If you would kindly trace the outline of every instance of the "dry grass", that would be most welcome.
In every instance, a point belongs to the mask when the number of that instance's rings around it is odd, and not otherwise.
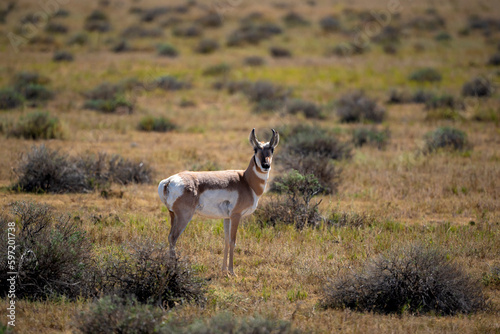
[[[318,305],[326,280],[351,267],[357,267],[397,245],[415,242],[436,243],[476,281],[500,262],[500,135],[498,118],[477,122],[474,115],[500,109],[497,91],[484,100],[466,96],[459,120],[427,119],[423,104],[384,105],[390,88],[412,91],[422,89],[459,96],[464,83],[475,77],[487,77],[494,86],[499,84],[494,68],[486,65],[500,37],[496,30],[486,40],[478,30],[462,37],[455,33],[466,26],[469,14],[499,18],[500,7],[492,0],[479,4],[462,0],[434,4],[454,39],[442,44],[434,40],[435,32],[408,30],[394,55],[385,54],[381,46],[371,43],[368,52],[350,57],[324,57],[325,49],[353,38],[341,32],[322,34],[319,21],[329,13],[343,20],[342,27],[352,25],[341,10],[386,10],[388,2],[363,0],[352,4],[332,4],[323,0],[316,1],[316,7],[294,0],[292,8],[281,9],[266,3],[242,2],[238,7],[222,7],[223,26],[203,30],[203,37],[185,38],[173,36],[171,26],[162,30],[179,53],[176,58],[157,56],[156,46],[165,39],[147,38],[130,40],[132,52],[114,53],[109,50],[125,28],[139,24],[150,30],[168,17],[158,17],[151,23],[140,23],[139,16],[129,13],[130,5],[103,7],[114,29],[104,34],[90,33],[86,44],[64,47],[77,56],[73,62],[52,62],[55,45],[65,45],[68,37],[83,31],[84,20],[98,5],[72,1],[68,18],[57,18],[57,22],[68,27],[68,35],[53,35],[55,44],[30,43],[14,54],[4,33],[0,37],[0,53],[3,65],[0,88],[10,85],[12,77],[20,71],[34,71],[49,79],[55,96],[42,107],[65,124],[68,133],[64,140],[41,140],[37,143],[73,156],[104,152],[135,160],[148,161],[156,172],[153,183],[174,173],[211,162],[223,169],[246,168],[252,152],[247,140],[250,128],[260,131],[272,127],[308,124],[328,129],[343,142],[349,142],[358,124],[341,124],[333,111],[327,111],[332,102],[353,89],[362,89],[387,111],[381,127],[390,131],[391,137],[384,150],[369,145],[353,149],[352,159],[334,163],[342,171],[337,193],[321,197],[320,211],[327,217],[332,211],[357,213],[370,216],[370,225],[306,228],[298,232],[292,225],[261,228],[250,217],[239,227],[235,261],[238,278],[228,279],[219,274],[223,249],[223,222],[195,217],[179,240],[178,250],[209,283],[206,308],[184,304],[164,313],[164,319],[180,317],[190,320],[210,317],[224,310],[240,316],[257,313],[267,317],[292,321],[293,327],[326,334],[336,330],[348,333],[382,332],[413,333],[492,333],[500,331],[500,292],[495,284],[481,287],[489,302],[489,309],[466,316],[437,316],[383,315],[335,309],[323,311]],[[98,254],[141,236],[165,243],[170,225],[154,184],[112,185],[107,199],[97,191],[86,194],[30,194],[9,192],[8,188],[16,180],[12,171],[21,152],[28,152],[34,142],[2,135],[0,139],[0,202],[3,208],[17,199],[48,203],[58,212],[77,216]],[[304,99],[325,107],[325,119],[311,121],[301,115],[261,114],[251,113],[253,105],[243,93],[230,94],[210,88],[215,78],[202,74],[211,65],[226,63],[232,70],[223,75],[229,80],[267,81],[292,89],[291,99]],[[16,331],[20,333],[72,333],[72,315],[91,306],[88,300],[62,300],[38,302],[18,300]],[[85,97],[81,94],[105,82],[117,83],[126,78],[136,78],[143,84],[122,94],[135,105],[133,114],[106,114],[82,109]],[[240,19],[255,11],[263,12],[264,20],[280,25],[284,32],[254,46],[226,47],[226,37],[240,26]],[[426,132],[449,125],[467,133],[473,151],[423,153]],[[170,118],[179,128],[166,133],[138,131],[137,124],[146,116]],[[14,31],[23,15],[40,9],[33,0],[9,12],[3,31]],[[407,80],[414,69],[435,67],[442,76],[441,82],[421,84]],[[403,3],[400,19],[393,18],[392,24],[403,24],[424,13],[429,3]],[[191,90],[166,91],[154,85],[155,79],[168,75],[192,84]],[[2,124],[10,124],[38,108],[28,105],[1,112]],[[201,38],[217,39],[221,48],[212,54],[200,55],[193,51]],[[311,22],[309,26],[286,27],[281,19],[292,10]],[[188,25],[208,12],[195,5],[186,13],[172,13]],[[267,50],[275,44],[291,50],[293,58],[271,58]],[[253,55],[264,58],[263,66],[244,66],[244,59]],[[145,9],[166,5],[158,0],[135,3]],[[5,322],[6,299],[0,300],[0,318]],[[195,101],[196,107],[180,108],[183,101]],[[48,37],[48,33],[41,31],[37,36]],[[277,156],[285,145],[276,148]],[[271,174],[277,177],[278,165]]]

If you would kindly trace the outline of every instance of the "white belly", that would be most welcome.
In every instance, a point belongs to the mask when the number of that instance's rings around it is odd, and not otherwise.
[[[196,213],[203,216],[210,218],[230,218],[233,210],[238,200],[238,194],[236,191],[220,190],[206,190],[200,195],[199,199],[199,203],[196,209]]]

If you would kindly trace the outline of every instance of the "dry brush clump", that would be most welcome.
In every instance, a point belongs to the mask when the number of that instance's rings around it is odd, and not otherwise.
[[[104,113],[132,113],[134,106],[131,102],[126,99],[124,95],[129,90],[142,85],[138,80],[132,78],[130,79],[126,79],[115,84],[104,82],[92,89],[86,91],[82,94],[86,99],[82,108],[100,111]]]
[[[336,110],[341,122],[347,123],[358,122],[367,122],[380,123],[385,119],[386,113],[385,109],[381,107],[372,99],[365,95],[363,91],[356,90],[343,95],[336,103]]]
[[[65,136],[65,132],[61,123],[57,117],[51,117],[48,112],[36,111],[20,117],[19,121],[7,130],[7,136],[20,138],[37,140],[38,139],[63,139]]]
[[[160,329],[162,323],[163,311],[159,308],[149,305],[145,305],[138,302],[135,298],[131,297],[126,298],[117,296],[105,296],[94,302],[89,309],[76,314],[74,318],[74,328],[80,333],[85,334],[108,333],[120,333],[124,334],[141,333],[163,333]]]
[[[379,149],[384,149],[387,145],[388,141],[390,137],[390,133],[388,129],[382,130],[378,130],[375,128],[360,127],[353,130],[353,140],[354,146],[359,147],[366,145],[377,147]]]
[[[468,140],[467,134],[461,130],[451,127],[440,127],[435,130],[430,132],[426,134],[424,138],[425,142],[424,153],[431,153],[437,150],[441,149],[455,151],[461,151],[470,150],[472,147],[471,143]]]
[[[147,239],[130,243],[119,252],[110,254],[103,254],[98,261],[101,269],[94,283],[96,290],[108,295],[127,296],[133,296],[139,303],[152,304],[163,307],[173,307],[177,304],[191,302],[202,305],[206,302],[205,293],[205,287],[202,279],[198,278],[195,271],[187,261],[171,257],[169,247],[164,244],[157,244]]]
[[[321,304],[324,308],[349,308],[359,311],[385,313],[400,313],[421,314],[430,313],[444,315],[467,314],[482,310],[485,306],[485,298],[479,285],[474,281],[455,263],[449,260],[445,252],[437,248],[421,245],[412,245],[407,247],[397,248],[366,262],[362,268],[335,278],[326,286]]]
[[[15,190],[25,192],[60,193],[87,192],[97,189],[105,188],[112,182],[121,184],[138,183],[151,183],[153,171],[148,165],[142,162],[134,162],[117,155],[109,156],[103,152],[96,156],[92,155],[77,157],[71,157],[56,150],[52,150],[43,145],[33,146],[27,154],[23,154],[18,164],[13,170],[18,179],[11,188]]]
[[[351,158],[351,148],[349,144],[341,142],[332,134],[321,128],[304,125],[300,125],[292,128],[280,128],[285,146],[277,159],[279,165],[286,171],[296,170],[303,175],[313,174],[319,181],[325,194],[336,193],[340,179],[341,169],[334,164],[333,162]]]
[[[257,315],[244,317],[237,317],[231,314],[223,312],[206,319],[198,319],[193,322],[188,322],[181,319],[171,319],[163,322],[164,311],[149,305],[142,305],[132,298],[122,298],[114,296],[102,298],[94,303],[88,311],[83,311],[76,315],[74,327],[81,333],[85,334],[104,333],[120,333],[124,334],[141,333],[176,334],[202,334],[217,333],[250,334],[268,333],[283,334],[301,334],[300,330],[293,328],[290,322],[282,320],[274,320]]]
[[[89,292],[88,282],[95,269],[92,262],[92,246],[82,229],[68,216],[56,216],[53,210],[47,205],[30,202],[21,201],[10,204],[10,214],[5,212],[0,216],[1,250],[0,266],[2,270],[0,275],[3,294],[8,291],[8,271],[18,273],[16,280],[16,298],[34,300],[52,298],[57,298],[63,295],[71,299],[75,299],[82,295],[86,296]],[[9,227],[8,222],[15,222],[15,248],[13,258],[7,256],[7,232]],[[7,259],[16,263],[7,263]]]
[[[293,225],[300,230],[308,226],[316,227],[321,223],[322,219],[318,209],[319,202],[311,203],[312,198],[320,193],[324,190],[317,178],[313,174],[303,175],[294,170],[275,179],[272,185],[272,190],[281,196],[272,196],[268,202],[258,208],[255,214],[255,220],[261,227],[268,226],[276,226],[279,222],[288,225]]]

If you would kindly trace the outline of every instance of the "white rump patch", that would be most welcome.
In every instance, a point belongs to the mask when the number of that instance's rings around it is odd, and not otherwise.
[[[214,189],[212,190],[207,190],[202,193],[199,198],[199,202],[197,207],[196,212],[201,215],[210,218],[230,218],[233,210],[238,200],[238,191],[231,191],[223,189]]]
[[[159,184],[158,191],[161,201],[166,205],[169,210],[171,210],[174,203],[184,192],[184,182],[181,177],[177,174],[163,180]],[[167,189],[165,193],[165,185]]]

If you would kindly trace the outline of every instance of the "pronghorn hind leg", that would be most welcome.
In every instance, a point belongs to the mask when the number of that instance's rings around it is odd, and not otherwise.
[[[194,211],[190,211],[178,212],[170,211],[171,221],[171,226],[169,235],[168,239],[170,248],[170,256],[175,259],[176,258],[175,247],[177,240],[184,230],[194,214]]]
[[[234,251],[236,240],[236,235],[239,223],[241,216],[239,215],[233,215],[232,217],[231,215],[230,226],[230,239],[229,260],[229,264],[228,271],[230,275],[237,276],[234,272],[233,267],[233,261]]]
[[[230,244],[230,234],[231,220],[229,219],[225,219],[223,220],[224,232],[225,239],[224,242],[224,256],[223,260],[222,269],[223,274],[227,274],[227,265],[228,255]]]

